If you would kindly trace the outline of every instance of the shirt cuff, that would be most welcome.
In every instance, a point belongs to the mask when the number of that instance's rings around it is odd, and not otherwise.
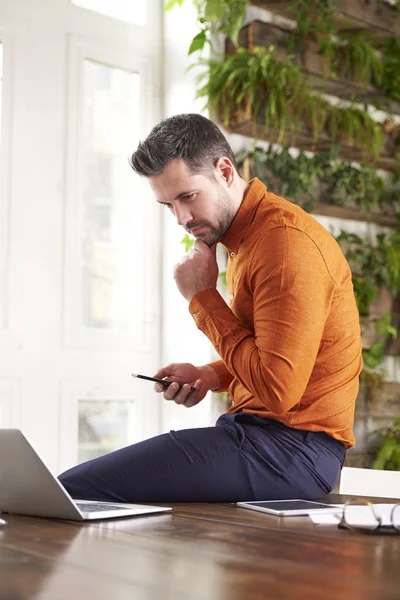
[[[230,384],[233,379],[233,375],[230,373],[222,360],[219,360],[208,364],[217,374],[219,378],[219,386],[217,390],[214,390],[218,393],[228,391]]]
[[[203,290],[194,295],[189,304],[189,310],[197,325],[211,312],[216,309],[227,307],[227,305],[225,301],[218,291],[214,287],[209,289]]]

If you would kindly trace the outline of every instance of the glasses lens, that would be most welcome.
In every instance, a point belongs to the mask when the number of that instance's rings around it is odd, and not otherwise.
[[[400,531],[400,504],[398,504],[393,508],[392,515],[392,522],[393,526],[396,530]]]
[[[360,529],[373,530],[379,527],[380,523],[371,505],[354,505],[350,504],[345,506],[344,511],[344,519],[348,526],[355,529]]]

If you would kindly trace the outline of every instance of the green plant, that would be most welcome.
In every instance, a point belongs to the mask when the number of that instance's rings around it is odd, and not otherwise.
[[[375,469],[392,470],[400,471],[400,418],[393,423],[393,425],[379,432],[381,440],[377,456],[373,466]]]
[[[227,36],[237,45],[239,32],[245,20],[245,7],[248,0],[192,0],[197,11],[200,30],[193,39],[190,45],[188,53],[191,54],[204,48],[206,44],[211,44],[211,31],[214,26],[216,31]],[[169,0],[165,7],[166,11],[172,10],[175,6],[181,7],[185,0]]]
[[[334,24],[332,18],[334,10],[331,0],[292,0],[289,7],[291,11],[295,13],[297,24],[296,36],[303,39],[309,37],[316,39],[330,35],[335,31]]]
[[[339,161],[335,159],[331,159],[329,154],[322,153],[314,157],[314,161],[321,164],[321,179],[326,189],[326,196],[328,200],[334,204],[343,205],[354,204],[360,207],[360,209],[366,212],[370,212],[378,203],[383,203],[384,194],[387,194],[387,203],[389,203],[389,192],[385,186],[384,180],[378,174],[375,168],[370,165],[360,165],[358,168],[347,161]]]
[[[188,253],[191,248],[193,247],[195,240],[195,239],[188,234],[185,234],[180,243],[183,245],[184,245],[185,252]]]
[[[340,141],[341,137],[351,146],[358,142],[366,151],[370,150],[376,157],[378,155],[383,143],[383,132],[381,126],[369,115],[367,111],[355,106],[344,107],[336,105],[330,105],[328,120],[328,130],[334,140]]]
[[[387,376],[387,371],[382,366],[385,356],[385,350],[388,340],[397,338],[398,332],[396,328],[392,326],[392,318],[390,313],[386,313],[374,322],[374,327],[376,332],[377,340],[369,349],[362,349],[363,367],[360,377],[361,381],[365,383],[368,402],[372,404],[376,401],[378,396],[377,392],[382,386]]]
[[[362,350],[364,366],[370,369],[374,370],[383,363],[385,355],[385,348],[387,339],[390,338],[396,339],[398,334],[397,329],[392,324],[392,319],[390,313],[385,313],[382,317],[376,320],[374,324],[377,335],[381,340],[372,344],[371,348]]]
[[[274,126],[284,131],[290,116],[293,127],[297,121],[296,115],[304,104],[306,94],[305,81],[300,68],[292,64],[289,58],[285,62],[280,62],[275,59],[275,47],[271,45],[268,49],[257,47],[251,52],[244,48],[239,48],[236,54],[227,56],[221,61],[210,59],[202,59],[199,64],[207,68],[197,78],[198,87],[197,98],[207,98],[207,103],[210,108],[216,107],[220,109],[225,125],[229,123],[239,109],[245,110],[247,106],[251,106],[254,116],[262,111],[265,127]]]
[[[256,176],[267,183],[271,191],[301,205],[304,210],[311,211],[317,199],[314,192],[317,179],[322,173],[322,168],[314,159],[301,152],[295,158],[286,147],[275,151],[271,145],[266,149],[256,145],[253,149],[238,153],[237,158],[239,167],[243,168],[244,160],[250,160],[252,167],[252,175]]]
[[[385,40],[382,52],[384,67],[383,75],[381,81],[375,82],[378,88],[386,95],[390,98],[400,103],[400,37],[390,37]]]
[[[366,38],[364,32],[355,32],[347,33],[343,32],[334,36],[325,36],[321,41],[318,52],[324,59],[325,71],[326,75],[333,76],[337,76],[354,80],[366,87],[373,83],[378,86],[382,81],[384,66],[382,56]]]
[[[299,204],[307,211],[311,211],[317,200],[340,205],[356,204],[362,211],[369,212],[375,205],[393,204],[396,198],[396,194],[394,190],[386,188],[384,181],[378,174],[375,168],[369,165],[357,167],[346,161],[336,160],[338,149],[334,147],[328,152],[324,152],[309,156],[304,152],[300,152],[296,157],[286,148],[280,150],[274,149],[271,145],[266,149],[258,145],[254,145],[253,149],[240,151],[237,155],[238,167],[243,168],[244,160],[249,160],[251,167],[250,177],[256,176],[265,181],[273,192]]]
[[[251,51],[240,47],[236,54],[226,56],[221,62],[214,59],[202,59],[198,63],[206,69],[197,77],[198,90],[197,97],[207,99],[208,108],[218,108],[227,127],[239,110],[251,109],[251,120],[261,115],[265,129],[272,127],[279,129],[282,138],[286,129],[297,131],[303,121],[310,125],[314,139],[318,138],[325,125],[334,140],[344,139],[350,146],[357,142],[368,152],[378,153],[383,141],[383,133],[380,125],[373,120],[367,112],[355,106],[345,107],[331,104],[315,91],[308,87],[301,69],[290,62],[290,56],[284,61],[276,61],[274,45],[268,48],[256,47]]]
[[[372,244],[367,240],[355,234],[342,231],[336,239],[342,248],[351,268],[355,297],[360,315],[368,315],[370,305],[377,295],[379,288],[386,287],[390,289],[393,297],[400,291],[400,234],[397,230],[389,235],[381,233],[376,236],[376,243]]]

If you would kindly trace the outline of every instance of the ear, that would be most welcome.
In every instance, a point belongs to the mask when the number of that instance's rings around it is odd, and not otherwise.
[[[225,186],[229,187],[232,185],[235,177],[236,171],[230,159],[224,156],[219,158],[215,164],[216,174],[217,179],[221,181]]]

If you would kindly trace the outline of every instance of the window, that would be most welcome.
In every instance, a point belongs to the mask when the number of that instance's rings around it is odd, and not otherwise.
[[[130,319],[129,314],[133,307],[132,295],[134,291],[130,289],[135,278],[135,259],[132,245],[134,233],[135,210],[134,201],[135,194],[133,173],[129,167],[128,158],[138,141],[139,121],[139,98],[140,88],[139,75],[85,59],[84,68],[84,98],[82,144],[81,197],[82,218],[81,249],[81,313],[82,324],[87,327],[121,329]]]
[[[131,443],[134,436],[134,402],[125,400],[79,400],[78,419],[78,463],[95,458],[125,446]]]
[[[80,7],[117,19],[141,26],[146,25],[146,20],[147,4],[146,0],[78,0],[72,0],[72,3]]]
[[[5,247],[4,249],[5,241],[5,221],[2,210],[4,207],[5,199],[0,197],[0,329],[4,328],[5,324],[5,270],[6,266],[4,263]],[[2,90],[3,68],[3,46],[0,41],[0,151],[1,149],[1,138],[2,116]],[[0,190],[4,190],[4,186],[2,186],[0,181]],[[0,179],[2,175],[0,167]]]

